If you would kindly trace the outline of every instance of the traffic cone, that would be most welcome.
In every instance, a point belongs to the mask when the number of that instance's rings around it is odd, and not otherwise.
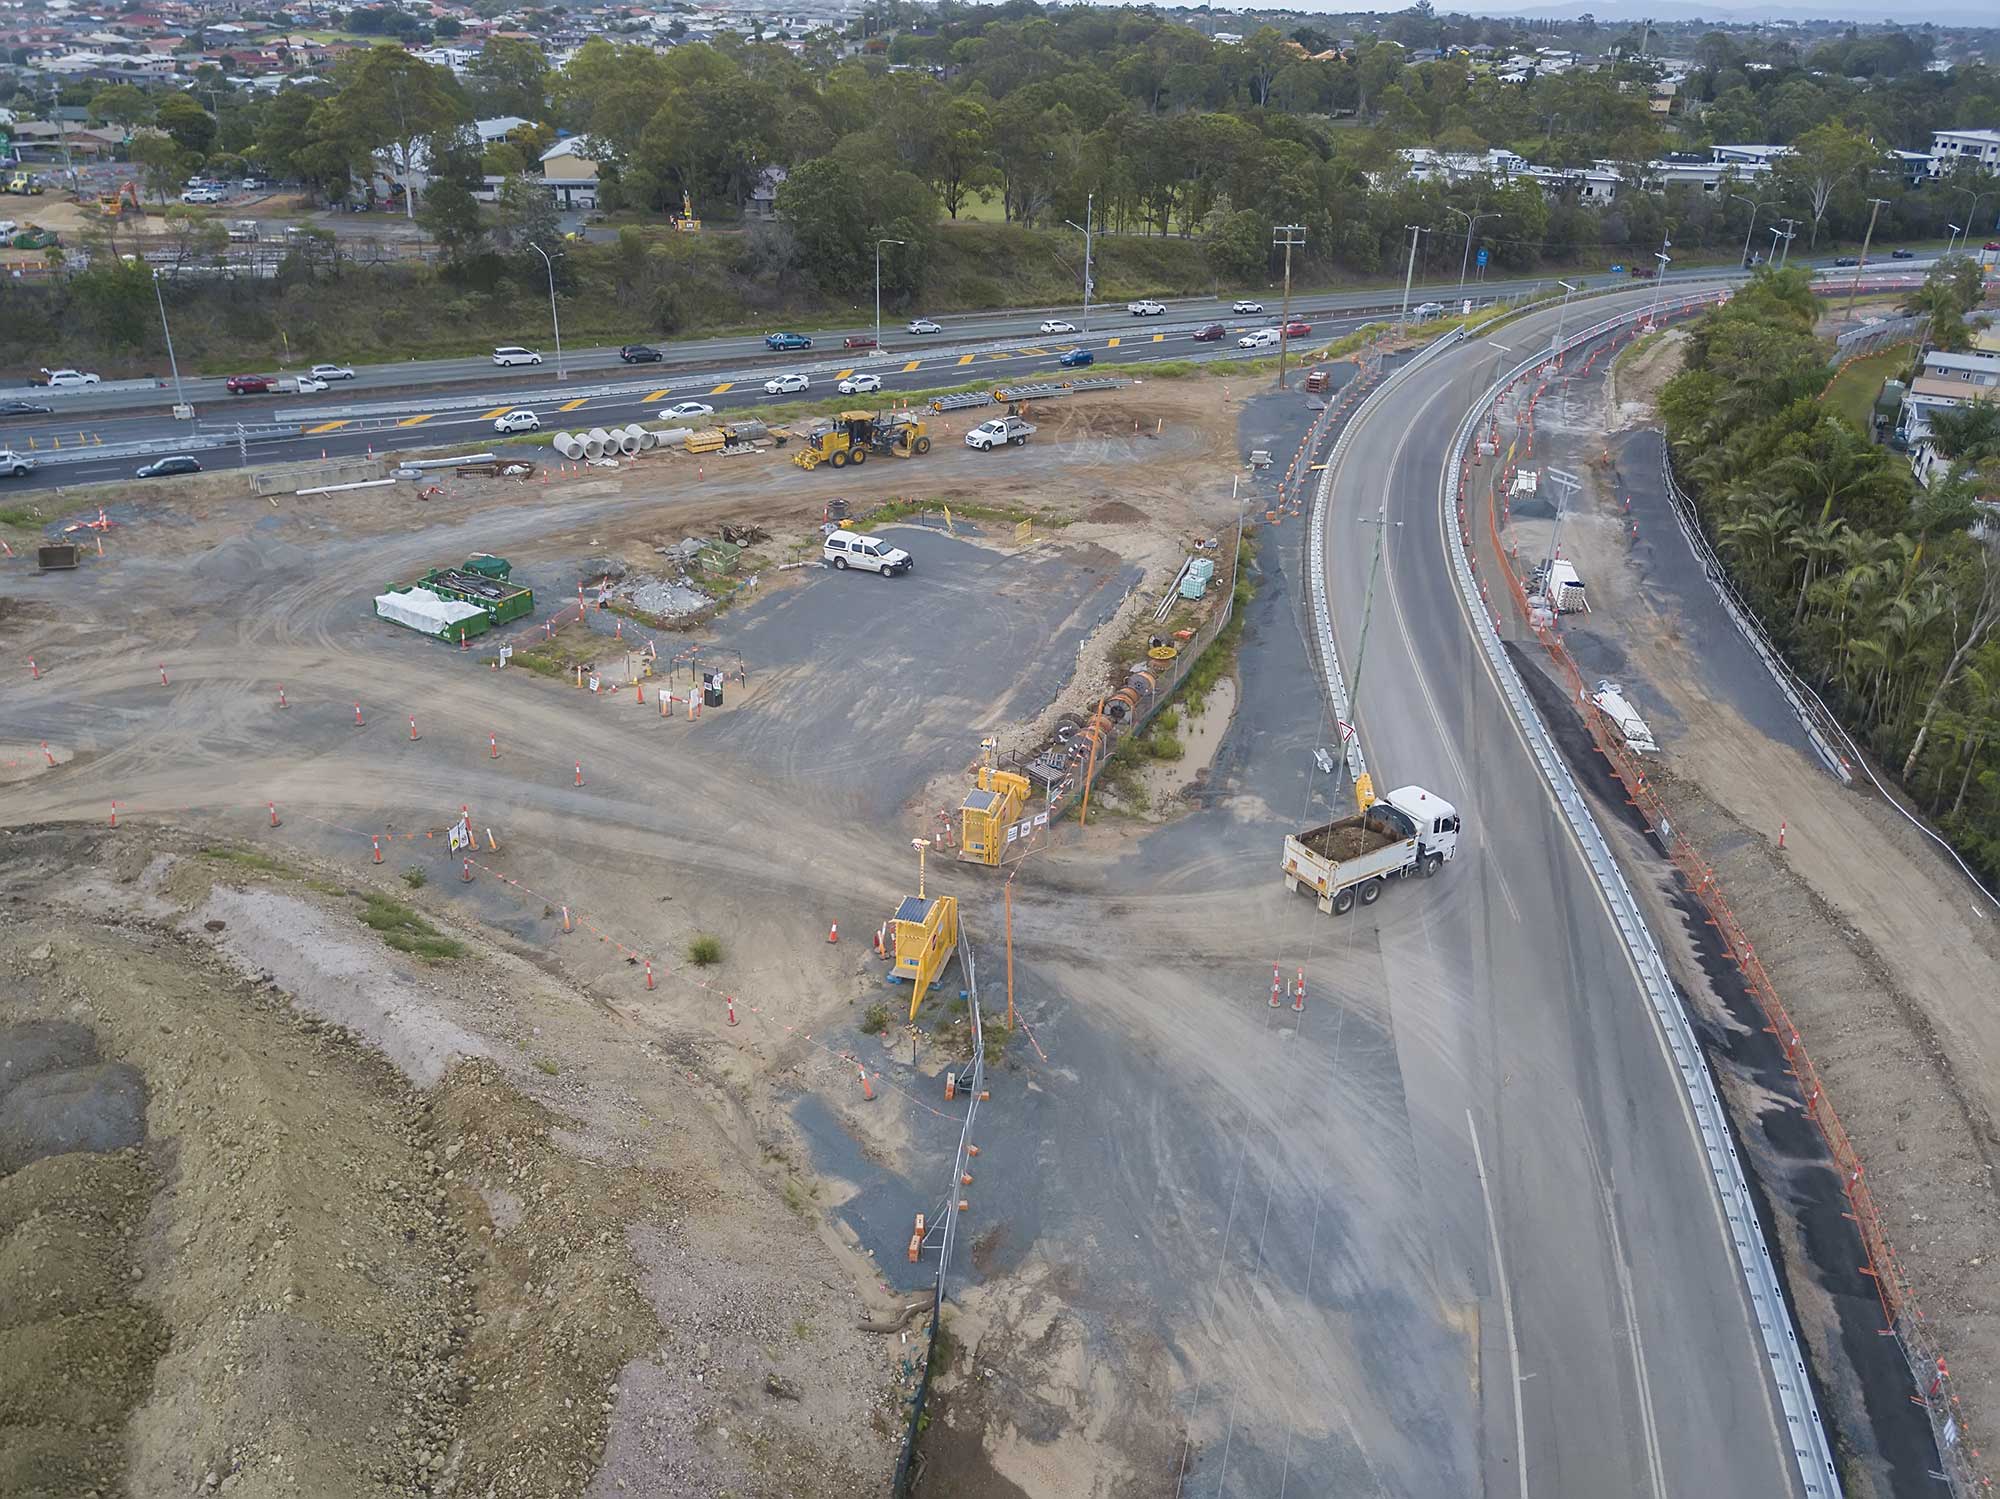
[[[459,632],[459,644],[462,652],[469,650],[469,646],[464,628],[461,626]]]
[[[119,803],[112,801],[110,811],[110,819],[109,823],[110,827],[115,829],[117,827],[118,807]]]
[[[579,787],[583,786],[584,782],[580,764],[580,761],[575,763],[575,785]]]
[[[31,672],[31,679],[35,680],[39,680],[40,673],[35,659],[31,657],[29,661]]]
[[[727,1014],[727,1023],[731,1026],[736,1026],[738,1022],[733,997],[726,996]]]
[[[647,960],[644,965],[645,969],[645,986],[649,991],[654,989],[655,986],[651,961]]]
[[[267,802],[270,818],[270,825],[273,829],[279,827],[281,823],[275,808],[274,802]]]
[[[463,860],[461,881],[469,883],[473,881],[473,862],[469,857]]]
[[[838,943],[838,932],[837,921],[830,926],[828,941],[829,945]]]
[[[281,684],[277,688],[278,694],[278,705],[280,709],[284,709],[288,707],[284,690]]]
[[[570,914],[566,905],[561,907],[562,929],[565,933],[573,931]]]
[[[166,669],[162,663],[158,667],[161,683],[164,686],[168,685],[168,679]]]
[[[419,739],[415,718],[412,715],[409,719],[410,733],[411,742]]]
[[[497,734],[490,733],[489,737],[490,753],[489,758],[498,759]]]
[[[380,843],[379,836],[371,836],[372,854],[372,862],[379,864],[383,862],[383,858]]]
[[[47,766],[52,768],[57,764],[45,741],[40,746],[44,755]]]
[[[1279,965],[1274,962],[1273,969],[1273,983],[1270,1002],[1271,1007],[1276,1008],[1280,1006],[1281,982]]]
[[[872,1101],[875,1096],[865,1068],[857,1067],[858,1074],[865,1098]]]
[[[1293,1008],[1295,1012],[1303,1012],[1305,999],[1305,988],[1303,978],[1303,971],[1301,967],[1297,973],[1297,980]]]
[[[636,700],[639,706],[643,706],[645,702],[644,693],[643,680],[636,680],[634,684],[636,693]]]

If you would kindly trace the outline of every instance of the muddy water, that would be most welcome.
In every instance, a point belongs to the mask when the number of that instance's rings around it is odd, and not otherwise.
[[[1140,776],[1146,790],[1150,817],[1163,818],[1178,810],[1175,803],[1182,790],[1200,784],[1208,774],[1235,712],[1238,690],[1234,676],[1225,676],[1210,689],[1200,713],[1189,714],[1183,707],[1180,724],[1173,732],[1185,750],[1181,760],[1147,760]]]

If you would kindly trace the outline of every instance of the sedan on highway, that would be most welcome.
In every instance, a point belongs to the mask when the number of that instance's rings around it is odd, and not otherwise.
[[[777,332],[765,336],[764,343],[767,349],[774,351],[789,351],[809,349],[813,347],[812,340],[804,335],[788,332]]]
[[[714,406],[694,401],[686,401],[663,408],[657,415],[660,420],[682,420],[713,415],[715,410]]]
[[[177,455],[160,458],[135,470],[137,477],[146,478],[199,473],[203,468],[196,459],[187,455]]]
[[[1299,320],[1295,320],[1283,326],[1283,330],[1285,338],[1302,338],[1310,335],[1312,331],[1311,325]]]
[[[850,395],[880,391],[883,384],[881,376],[864,373],[851,376],[839,381],[836,388],[839,394]]]
[[[356,378],[354,368],[344,365],[327,363],[314,365],[309,372],[314,379],[327,382],[348,381]]]
[[[1071,368],[1087,366],[1094,364],[1094,356],[1091,350],[1083,349],[1071,349],[1060,355],[1057,361],[1060,367]]]
[[[1251,349],[1274,346],[1280,342],[1278,330],[1266,328],[1254,331],[1237,339],[1238,348]]]
[[[1841,256],[1834,259],[1833,265],[1838,268],[1844,268],[1848,267],[1859,268],[1862,262],[1856,257],[1850,256]]]
[[[793,393],[807,391],[810,387],[809,377],[802,373],[794,372],[775,377],[765,382],[764,390],[768,394]]]
[[[538,416],[533,410],[522,408],[509,411],[496,418],[493,423],[494,431],[501,433],[518,433],[539,431],[541,424]]]
[[[622,362],[630,364],[661,362],[664,356],[661,351],[654,347],[642,344],[622,346],[619,350],[619,356]]]
[[[1213,323],[1197,329],[1191,336],[1195,341],[1217,341],[1226,336],[1227,329],[1221,323]]]
[[[53,410],[49,406],[16,399],[0,400],[0,416],[13,416],[43,414],[49,414]]]
[[[1232,314],[1242,314],[1261,315],[1265,312],[1264,304],[1258,301],[1247,299],[1237,299],[1232,306]]]
[[[1891,251],[1891,258],[1897,260],[1907,260],[1915,258],[1915,252],[1907,248],[1899,247]]]
[[[907,331],[914,335],[923,335],[943,333],[942,325],[932,320],[920,318],[911,321],[907,326]]]
[[[1076,325],[1068,321],[1057,319],[1049,319],[1042,322],[1039,326],[1039,332],[1046,335],[1053,334],[1075,334],[1078,330]]]

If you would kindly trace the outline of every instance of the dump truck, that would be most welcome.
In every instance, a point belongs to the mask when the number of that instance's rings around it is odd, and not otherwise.
[[[872,453],[905,458],[929,453],[932,443],[926,423],[906,415],[848,411],[815,426],[803,434],[803,445],[792,460],[803,469],[810,470],[825,462],[836,468],[865,463]]]
[[[1456,853],[1460,828],[1460,815],[1448,801],[1413,784],[1390,792],[1385,799],[1369,801],[1357,814],[1285,837],[1283,873],[1287,891],[1310,890],[1323,913],[1344,914],[1357,902],[1372,906],[1388,879],[1411,875],[1434,876]]]

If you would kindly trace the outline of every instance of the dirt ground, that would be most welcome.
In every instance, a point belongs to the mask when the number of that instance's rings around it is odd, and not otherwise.
[[[876,1491],[893,1465],[915,1373],[903,1291],[830,1208],[853,1186],[815,1168],[791,1113],[801,1096],[823,1097],[866,1149],[933,1189],[931,1048],[901,1034],[857,1063],[853,1027],[882,987],[863,934],[908,886],[905,829],[825,817],[802,839],[796,796],[701,736],[788,710],[755,663],[717,722],[694,726],[421,640],[373,621],[368,597],[386,582],[479,550],[507,554],[550,614],[605,557],[657,568],[655,548],[733,521],[770,530],[740,609],[808,583],[776,567],[807,543],[826,499],[1027,506],[1043,519],[1023,548],[1005,522],[960,527],[996,555],[1114,560],[1146,582],[1080,642],[1040,720],[1095,696],[1127,619],[1227,512],[1234,420],[1206,387],[1150,381],[1114,397],[1035,412],[1042,434],[1028,448],[989,456],[944,439],[928,461],[804,475],[776,452],[698,467],[671,456],[556,482],[455,481],[427,504],[399,488],[331,496],[109,495],[105,557],[66,577],[0,572],[0,641],[43,673],[0,688],[0,889],[13,914],[0,943],[0,1025],[72,1020],[144,1082],[146,1138],[117,1154],[62,1153],[0,1180],[6,1263],[41,1260],[46,1242],[12,1232],[12,1200],[37,1178],[74,1178],[75,1220],[129,1224],[130,1271],[114,1255],[75,1299],[109,1317],[157,1317],[162,1350],[149,1380],[143,1338],[59,1423],[37,1482],[80,1470],[133,1493],[826,1495]],[[483,838],[467,883],[443,833],[464,806]],[[713,627],[657,640],[663,659],[713,640]],[[721,961],[702,968],[687,953],[702,933],[721,934]],[[96,497],[74,493],[60,515],[96,516]],[[870,1112],[855,1083],[859,1064],[882,1097]],[[900,819],[923,831],[921,795]]]
[[[1567,441],[1587,490],[1563,525],[1563,549],[1589,581],[1592,615],[1574,627],[1601,641],[1602,665],[1622,654],[1664,751],[1653,777],[1677,824],[1718,871],[1721,887],[1770,974],[1863,1161],[1887,1231],[1956,1380],[1960,1425],[1974,1449],[1989,1444],[2000,1414],[2000,1290],[1991,1273],[2000,1224],[1992,1174],[2000,1163],[2000,1021],[1991,1002],[2000,961],[2000,919],[1935,847],[1860,776],[1845,788],[1796,744],[1775,738],[1715,691],[1677,607],[1645,581],[1648,548],[1683,545],[1677,533],[1632,542],[1620,495],[1633,486],[1600,438],[1572,436],[1541,445],[1559,463]],[[1577,393],[1577,433],[1638,425],[1678,354],[1661,338],[1619,367],[1608,398],[1601,384]],[[1510,528],[1525,556],[1546,546],[1547,524],[1529,519]],[[1780,718],[1786,713],[1773,685],[1766,692]]]

